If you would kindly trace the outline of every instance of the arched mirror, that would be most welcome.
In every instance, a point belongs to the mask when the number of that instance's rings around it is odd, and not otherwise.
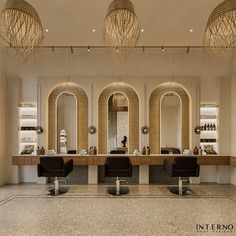
[[[77,104],[76,99],[73,94],[69,93],[70,92],[66,92],[59,95],[56,102],[57,114],[56,119],[57,129],[56,127],[57,137],[57,153],[61,153],[65,154],[69,150],[77,150]]]
[[[172,92],[168,92],[163,95],[161,99],[160,106],[161,117],[160,124],[160,135],[161,153],[164,154],[177,154],[181,152],[182,142],[182,117],[181,104],[181,100],[177,94]]]
[[[120,93],[114,93],[109,97],[108,102],[108,143],[107,141],[108,147],[108,152],[115,153],[123,152],[128,153],[128,145],[129,127],[128,100],[126,96],[124,94]]]

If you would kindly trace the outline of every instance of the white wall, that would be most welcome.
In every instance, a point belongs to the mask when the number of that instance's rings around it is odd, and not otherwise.
[[[1,49],[0,47],[0,185],[4,184],[6,181],[6,173],[5,168],[7,159],[8,161],[6,153],[7,149],[6,147],[7,143],[6,136],[7,129],[6,128],[6,78],[3,63],[3,53]]]
[[[47,133],[47,99],[50,92],[57,84],[67,81],[70,74],[70,81],[76,83],[82,87],[88,96],[89,104],[89,125],[93,125],[98,126],[97,120],[98,114],[98,99],[101,92],[104,87],[113,82],[121,81],[130,84],[136,91],[139,97],[140,107],[139,111],[140,117],[140,128],[144,125],[148,125],[149,118],[148,107],[150,96],[155,87],[163,83],[171,80],[184,86],[189,93],[191,100],[191,118],[190,125],[191,129],[190,134],[192,147],[199,145],[199,136],[193,132],[195,126],[199,123],[197,97],[197,88],[200,84],[200,102],[215,102],[220,105],[230,105],[230,101],[224,94],[230,87],[230,80],[224,78],[230,78],[231,69],[231,65],[220,65],[216,62],[204,56],[203,51],[198,49],[191,49],[190,53],[186,55],[186,50],[180,49],[167,49],[164,53],[159,50],[137,50],[133,52],[129,60],[122,65],[115,65],[108,54],[103,49],[89,51],[85,50],[74,50],[74,54],[70,54],[64,49],[57,49],[53,53],[51,49],[44,49],[38,53],[33,62],[25,65],[11,57],[6,58],[7,64],[6,70],[8,79],[14,84],[15,78],[21,78],[22,82],[22,95],[19,100],[26,102],[37,102],[37,82],[42,86],[41,96],[42,108],[41,107],[42,123],[45,132],[39,136],[39,145],[47,147],[46,135]],[[229,115],[230,109],[224,110],[223,116],[220,106],[220,116],[223,117],[220,124],[222,136],[221,140],[222,152],[226,154],[230,152],[230,120],[224,121]],[[144,145],[148,145],[148,135],[142,135],[140,131],[140,150]],[[89,145],[97,145],[97,134],[95,135],[89,135]],[[91,100],[91,86],[93,89],[93,100]],[[14,144],[12,152],[18,153]],[[18,121],[14,119],[13,123]]]

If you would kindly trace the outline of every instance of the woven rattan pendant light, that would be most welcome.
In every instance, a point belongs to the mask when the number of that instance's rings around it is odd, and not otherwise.
[[[23,0],[8,0],[5,5],[1,13],[0,20],[0,34],[1,40],[4,46],[8,46],[15,49],[17,53],[21,55],[25,61],[35,53],[36,49],[42,46],[44,37],[42,24],[38,14],[34,8],[27,2]]]
[[[139,39],[140,33],[140,27],[137,15],[135,14],[135,10],[133,4],[128,0],[113,0],[109,7],[104,21],[105,25],[104,30],[104,39],[105,45],[109,47],[114,55],[121,57],[126,57],[132,50],[137,44]]]
[[[226,56],[230,52],[232,47],[235,46],[236,34],[236,0],[225,0],[214,9],[209,17],[205,31],[203,43],[207,51],[214,54],[220,58]]]

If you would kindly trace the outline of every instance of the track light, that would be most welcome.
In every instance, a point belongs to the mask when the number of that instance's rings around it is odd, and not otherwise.
[[[161,48],[162,53],[163,51],[164,53],[164,49],[165,50],[163,46]]]
[[[73,54],[74,53],[73,48],[71,45],[71,53]]]
[[[119,51],[119,47],[117,45],[116,50],[117,54]]]
[[[90,46],[89,45],[87,51],[90,52],[91,50]]]
[[[52,46],[52,50],[54,53],[55,50],[54,46]]]

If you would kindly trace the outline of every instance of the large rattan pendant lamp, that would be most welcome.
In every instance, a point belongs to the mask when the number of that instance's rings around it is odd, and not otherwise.
[[[7,1],[1,13],[0,20],[0,37],[2,42],[4,46],[8,46],[15,49],[17,53],[21,55],[25,61],[34,54],[37,49],[43,45],[43,41],[44,37],[42,24],[39,16],[35,9],[27,2],[23,0],[7,0]]]
[[[104,30],[104,39],[105,45],[109,47],[114,55],[122,58],[126,58],[127,56],[137,44],[139,39],[140,33],[140,27],[137,15],[135,14],[135,10],[133,4],[128,0],[113,0],[110,5],[107,12],[104,22],[105,23]]]
[[[219,58],[229,55],[230,49],[235,46],[236,36],[236,0],[225,0],[216,7],[212,12],[208,20],[206,28],[203,42],[205,47],[208,52],[212,53]]]

